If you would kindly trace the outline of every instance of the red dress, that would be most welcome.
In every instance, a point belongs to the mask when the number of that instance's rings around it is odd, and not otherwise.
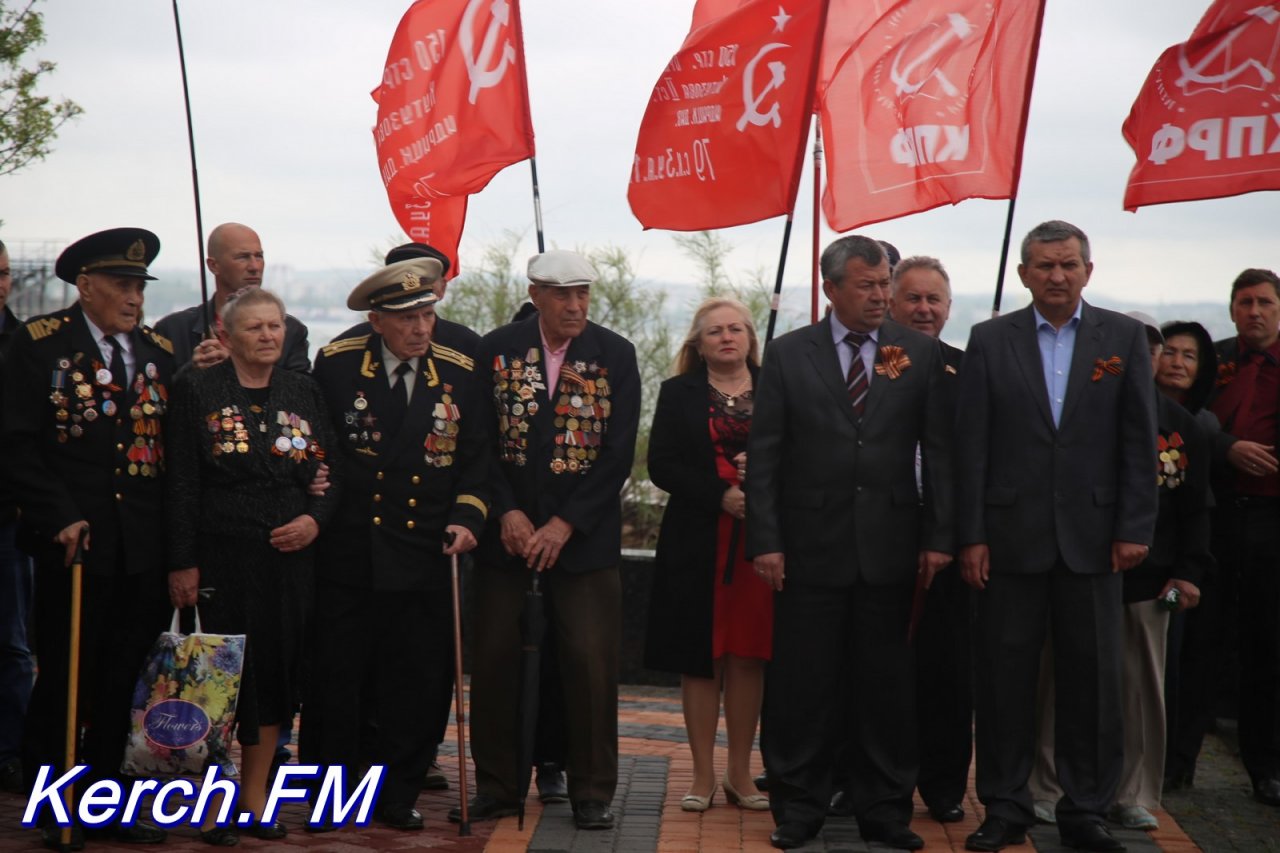
[[[712,659],[719,659],[728,654],[745,658],[770,659],[772,646],[773,596],[772,588],[754,574],[752,564],[745,556],[745,533],[742,522],[721,511],[718,525],[712,634]],[[727,397],[708,384],[708,422],[718,474],[729,485],[740,486],[734,457],[746,450],[753,401],[752,392],[733,398]]]

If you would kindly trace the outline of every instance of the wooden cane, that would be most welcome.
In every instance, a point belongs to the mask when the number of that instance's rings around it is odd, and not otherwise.
[[[458,747],[458,757],[460,812],[459,837],[465,837],[471,834],[468,809],[467,764],[465,733],[465,716],[463,692],[464,688],[463,673],[463,654],[461,628],[460,580],[457,554],[452,554],[451,559],[451,574],[454,640],[455,692],[455,711]]]
[[[64,772],[75,766],[78,735],[77,715],[78,695],[78,683],[84,541],[88,529],[86,525],[79,530],[71,568],[70,630],[69,635],[70,642],[64,761]],[[64,802],[69,817],[73,813],[74,782],[70,782],[64,790]],[[70,849],[73,825],[69,824],[61,828],[60,841],[62,849]]]

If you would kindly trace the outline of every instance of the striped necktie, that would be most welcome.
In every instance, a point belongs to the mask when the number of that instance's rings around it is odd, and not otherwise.
[[[869,333],[850,331],[844,336],[844,341],[849,344],[853,352],[847,376],[847,386],[854,413],[857,418],[861,418],[865,410],[866,400],[869,389],[869,380],[860,350],[863,343],[870,338]]]

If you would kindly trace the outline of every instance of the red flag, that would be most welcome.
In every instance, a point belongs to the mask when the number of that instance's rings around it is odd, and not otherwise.
[[[399,224],[412,241],[425,243],[439,250],[449,257],[451,264],[445,280],[455,278],[461,270],[457,251],[464,225],[467,208],[468,196],[464,195],[435,198],[420,198],[412,194],[389,193],[390,203]]]
[[[826,12],[826,0],[698,0],[688,36],[655,85],[640,128],[627,197],[634,214],[644,227],[677,230],[711,229],[753,222],[791,211],[798,185],[812,104],[819,41]]]
[[[1137,157],[1124,196],[1124,209],[1132,211],[1144,205],[1229,196],[1255,191],[1280,189],[1280,81],[1276,78],[1280,68],[1280,8],[1253,0],[1219,0],[1211,6],[1187,42],[1168,48],[1155,63],[1123,126],[1123,134]]]
[[[480,192],[500,169],[534,155],[534,139],[529,115],[518,0],[417,0],[403,16],[389,49],[381,83],[371,94],[378,105],[377,123],[373,130],[380,172],[394,207],[396,195],[423,199]]]
[[[883,0],[868,11],[866,3],[838,3],[832,12],[828,31],[857,33],[841,56],[823,59],[832,76],[820,100],[829,181],[822,202],[829,225],[838,232],[972,198],[1010,198],[1015,192],[1033,66],[1044,0]]]

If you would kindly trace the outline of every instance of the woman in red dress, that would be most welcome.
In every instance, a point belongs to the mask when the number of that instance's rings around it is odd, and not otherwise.
[[[729,761],[721,782],[728,802],[750,810],[767,810],[768,800],[753,784],[750,759],[762,699],[764,663],[769,657],[772,643],[772,589],[753,574],[744,553],[745,501],[738,475],[738,460],[744,452],[752,414],[754,382],[759,363],[758,342],[748,309],[736,300],[715,298],[701,304],[676,361],[676,375],[662,384],[651,431],[648,461],[651,480],[670,494],[659,537],[645,654],[647,667],[681,673],[683,710],[694,767],[692,786],[680,805],[687,811],[703,811],[712,804],[717,784],[713,758],[723,688]]]

